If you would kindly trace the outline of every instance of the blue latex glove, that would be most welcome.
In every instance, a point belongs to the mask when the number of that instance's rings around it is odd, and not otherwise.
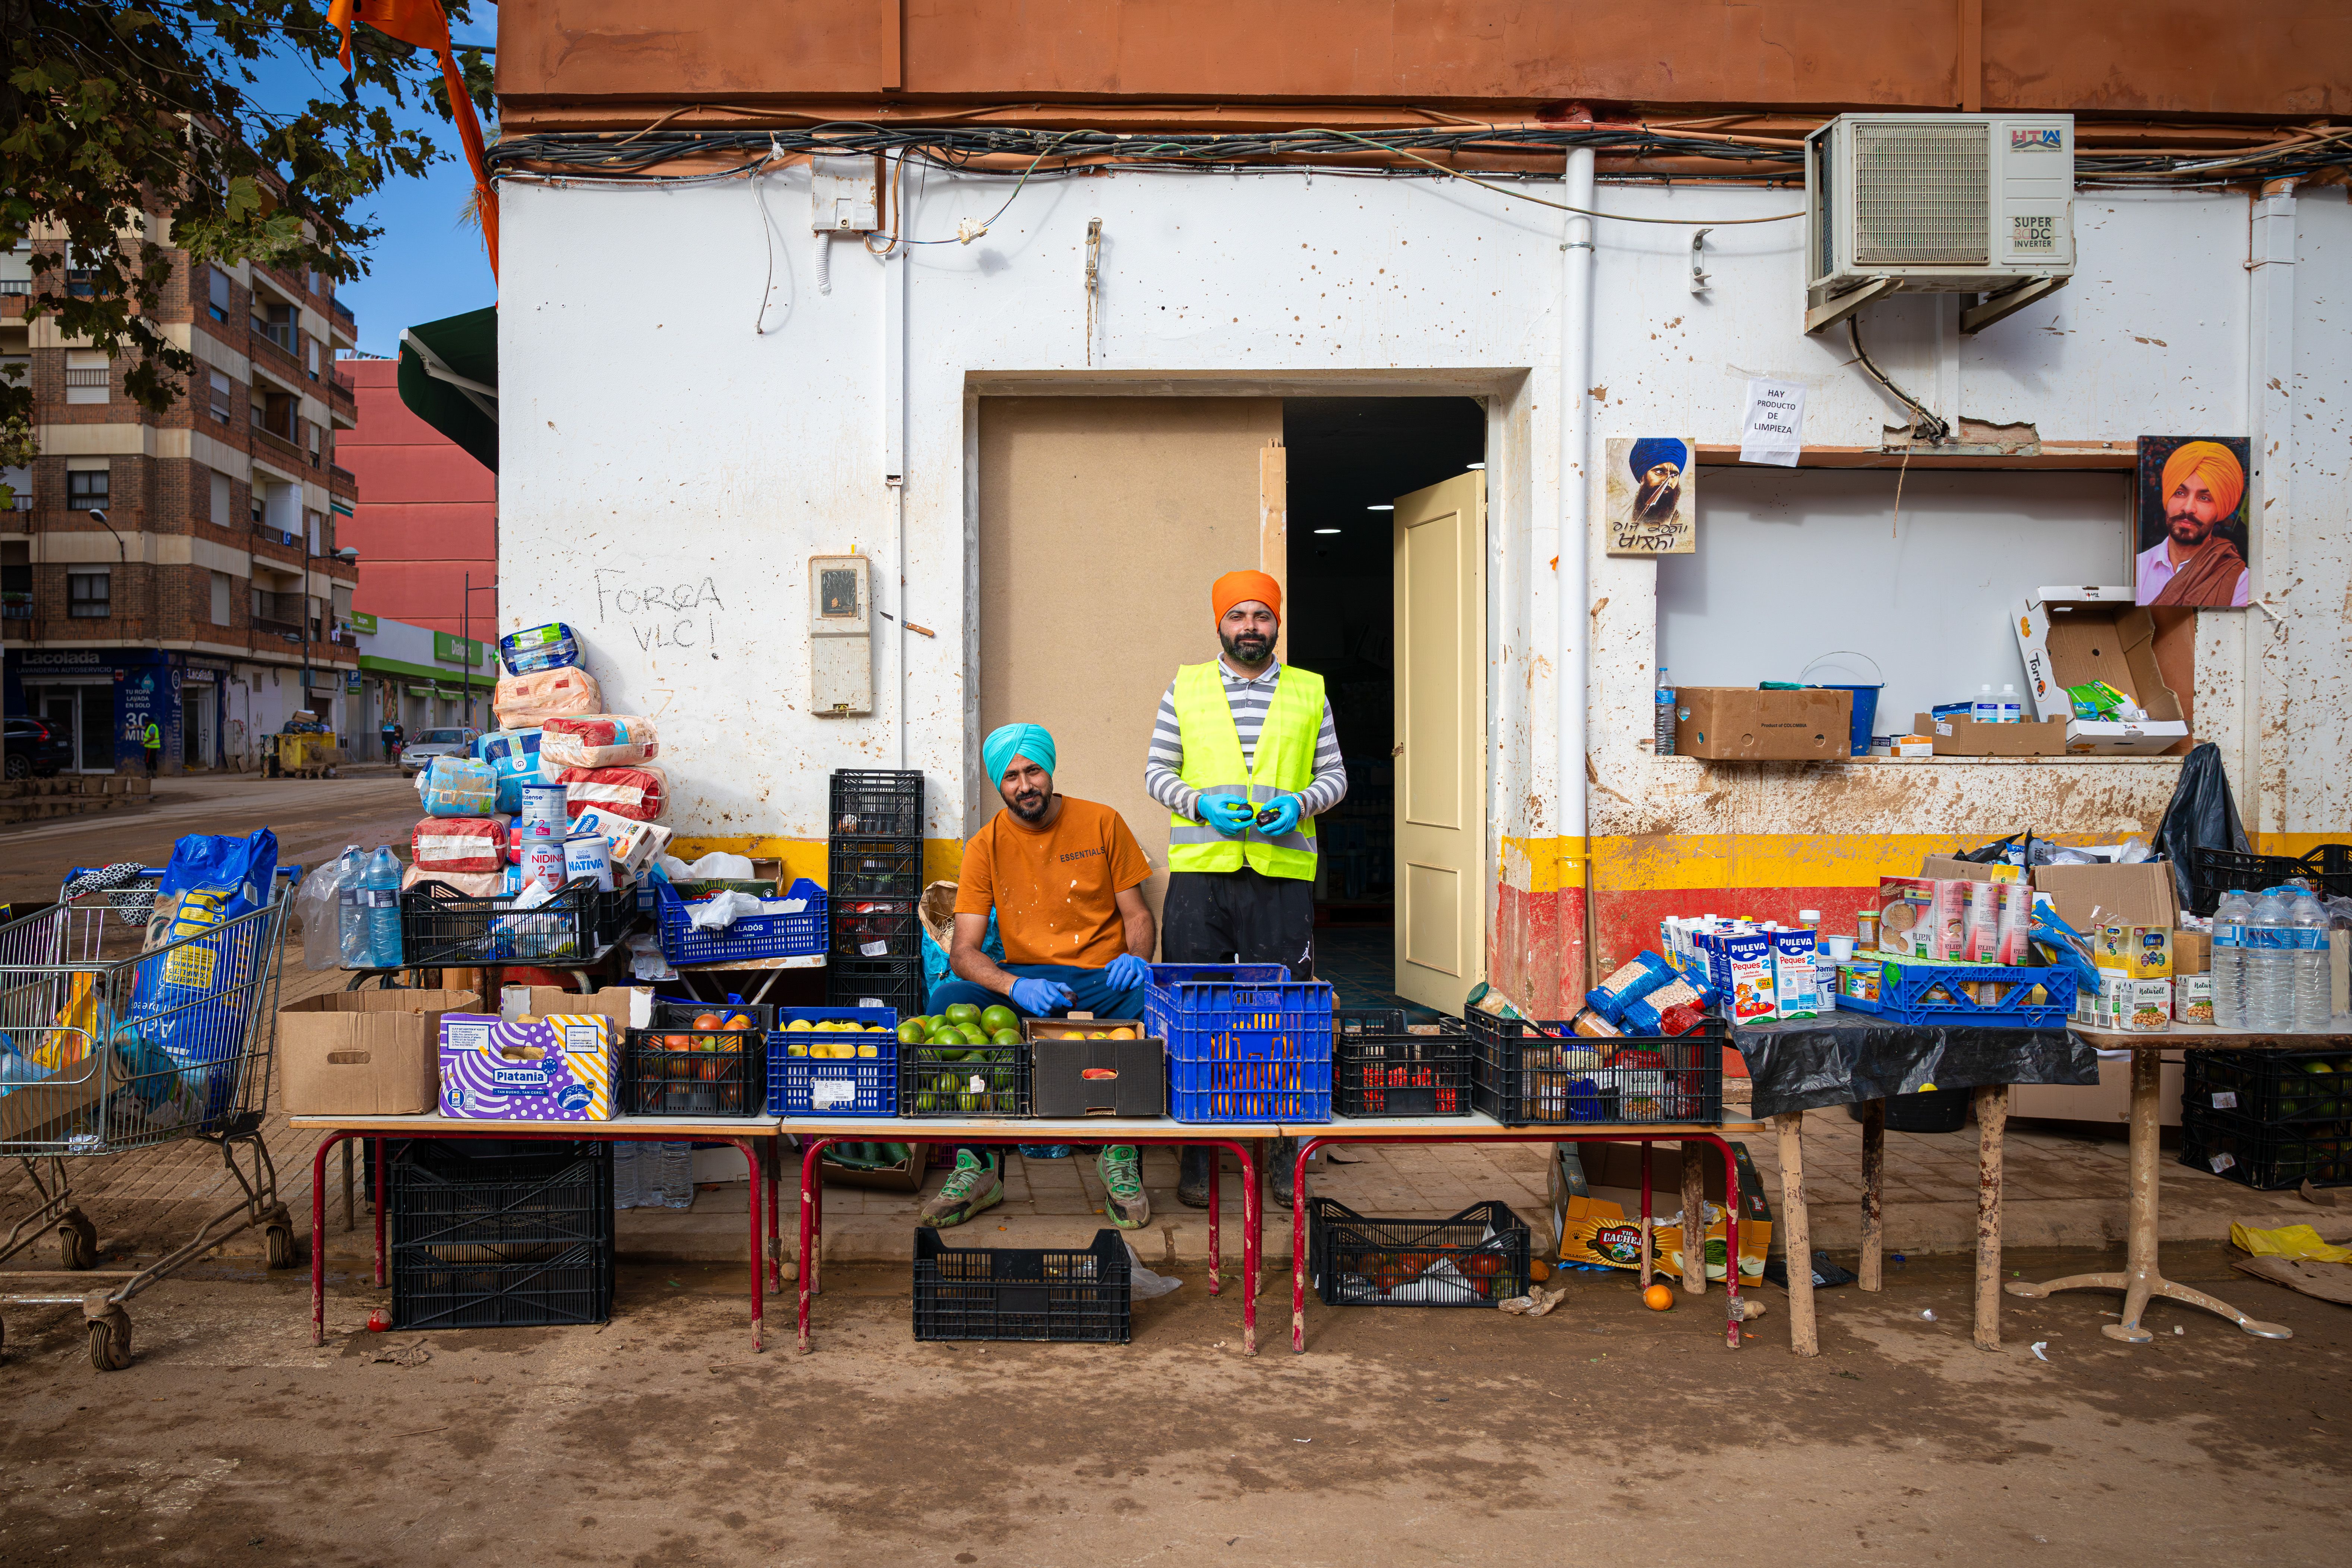
[[[1259,831],[1270,838],[1277,838],[1293,831],[1297,825],[1301,813],[1300,802],[1296,795],[1284,795],[1268,804],[1260,813]]]
[[[1107,967],[1105,973],[1106,983],[1114,990],[1123,991],[1146,984],[1150,978],[1150,967],[1146,961],[1130,953],[1122,953]]]
[[[1009,994],[1015,1008],[1033,1016],[1048,1016],[1071,1005],[1074,1000],[1073,993],[1066,985],[1038,978],[1024,977],[1016,980]]]
[[[1246,802],[1229,796],[1202,800],[1200,806],[1202,820],[1225,837],[1238,837],[1253,823],[1255,810]]]

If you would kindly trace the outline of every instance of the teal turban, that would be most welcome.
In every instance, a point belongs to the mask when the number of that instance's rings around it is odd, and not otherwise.
[[[1031,723],[1014,723],[1001,727],[988,734],[982,744],[982,759],[991,784],[999,786],[1015,757],[1025,757],[1051,774],[1055,770],[1057,753],[1053,737],[1044,727]]]

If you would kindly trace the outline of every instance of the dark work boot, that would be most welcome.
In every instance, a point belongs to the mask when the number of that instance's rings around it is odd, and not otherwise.
[[[1209,1205],[1209,1188],[1214,1171],[1213,1163],[1221,1152],[1213,1147],[1186,1145],[1180,1149],[1181,1172],[1178,1196],[1182,1205],[1196,1208],[1206,1208]]]
[[[1268,1182],[1271,1202],[1277,1208],[1289,1209],[1294,1204],[1294,1180],[1297,1139],[1286,1137],[1268,1141],[1261,1146],[1264,1151],[1262,1157],[1268,1168]]]

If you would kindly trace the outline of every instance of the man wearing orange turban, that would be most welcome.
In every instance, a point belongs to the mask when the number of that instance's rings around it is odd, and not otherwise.
[[[1171,812],[1169,877],[1161,926],[1162,959],[1172,963],[1283,963],[1297,982],[1313,979],[1314,888],[1318,860],[1314,818],[1342,800],[1348,784],[1334,720],[1321,677],[1275,658],[1282,604],[1281,586],[1266,573],[1239,570],[1217,578],[1210,595],[1223,659],[1181,668],[1160,703],[1144,771],[1147,791]],[[1185,1149],[1179,1197],[1192,1206],[1206,1206],[1213,1149]],[[1293,1162],[1276,1147],[1268,1158],[1276,1203],[1289,1205]]]
[[[2137,604],[2242,608],[2249,601],[2249,575],[2244,560],[2232,542],[2216,532],[2219,525],[2235,517],[2247,483],[2241,461],[2228,447],[2215,441],[2185,441],[2172,451],[2162,468],[2158,490],[2168,537],[2138,556],[2135,599]]]

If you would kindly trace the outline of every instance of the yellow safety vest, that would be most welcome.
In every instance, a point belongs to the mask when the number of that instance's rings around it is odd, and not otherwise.
[[[1172,694],[1183,748],[1182,781],[1207,799],[1229,795],[1259,806],[1279,795],[1299,794],[1311,783],[1325,701],[1323,678],[1293,666],[1283,667],[1252,761],[1245,763],[1217,662],[1179,668]],[[1271,839],[1252,826],[1238,837],[1227,837],[1205,823],[1171,813],[1170,862],[1171,872],[1231,872],[1245,864],[1264,876],[1312,880],[1318,872],[1315,819],[1304,815],[1290,833]]]

